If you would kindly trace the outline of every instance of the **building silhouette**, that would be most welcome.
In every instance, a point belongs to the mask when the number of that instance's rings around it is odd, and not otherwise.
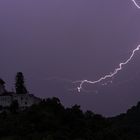
[[[37,97],[32,94],[26,93],[28,94],[18,93],[18,94],[15,92],[10,92],[5,89],[5,83],[1,78],[0,81],[0,106],[3,107],[10,107],[13,102],[16,101],[17,101],[20,108],[30,107],[30,106],[34,104],[38,104],[41,100],[41,99]]]

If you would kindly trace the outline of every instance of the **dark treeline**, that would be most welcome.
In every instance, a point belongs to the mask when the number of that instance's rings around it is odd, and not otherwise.
[[[0,140],[140,140],[140,103],[136,106],[128,110],[126,114],[122,114],[118,116],[111,118],[106,118],[100,115],[94,113],[90,111],[84,112],[80,109],[80,106],[76,105],[70,108],[65,108],[60,102],[59,98],[48,99],[44,100],[37,105],[34,105],[24,110],[20,111],[15,107],[8,112],[3,111],[0,115]]]

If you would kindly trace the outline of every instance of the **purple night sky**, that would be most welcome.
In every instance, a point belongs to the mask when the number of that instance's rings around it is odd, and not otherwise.
[[[69,90],[73,88],[72,81],[85,79],[92,80],[96,80],[105,75],[113,71],[117,67],[119,63],[126,60],[130,56],[131,52],[140,42],[140,11],[134,5],[131,0],[51,0],[1,0],[0,5],[0,77],[5,80],[7,89],[11,90],[14,86],[16,72],[21,71],[24,73],[27,87],[30,93],[32,93],[40,97],[50,97],[54,96],[59,97],[65,106],[70,106],[74,104],[80,104],[82,109],[87,109],[108,116],[115,115],[126,111],[131,106],[136,104],[140,99],[140,53],[138,52],[130,63],[116,76],[112,79],[113,83],[107,86],[95,85],[88,85],[84,88],[92,92],[83,92],[80,94],[74,91]]]

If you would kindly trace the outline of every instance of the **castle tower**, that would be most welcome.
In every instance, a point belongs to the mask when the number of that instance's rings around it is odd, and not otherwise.
[[[5,82],[1,79],[0,80],[0,95],[6,92],[5,88],[5,84],[4,86]]]

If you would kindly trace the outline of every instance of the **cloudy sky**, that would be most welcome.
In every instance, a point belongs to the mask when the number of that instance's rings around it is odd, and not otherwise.
[[[54,96],[59,97],[65,106],[70,106],[74,104],[80,104],[83,110],[88,109],[107,116],[114,115],[124,112],[131,106],[136,104],[140,99],[140,67],[139,63],[140,57],[140,53],[138,52],[130,63],[112,79],[113,83],[103,87],[102,84],[94,85],[83,85],[86,91],[82,91],[79,95],[74,89],[78,86],[71,82],[84,79],[92,80],[96,80],[108,73],[113,72],[120,62],[125,61],[130,56],[132,51],[140,42],[140,11],[136,8],[131,0],[51,0],[26,0],[22,1],[16,0],[1,0],[0,3],[0,77],[6,81],[6,88],[11,91],[14,87],[14,85],[16,72],[21,71],[24,73],[27,89],[28,87],[29,92],[41,97],[50,97]]]

